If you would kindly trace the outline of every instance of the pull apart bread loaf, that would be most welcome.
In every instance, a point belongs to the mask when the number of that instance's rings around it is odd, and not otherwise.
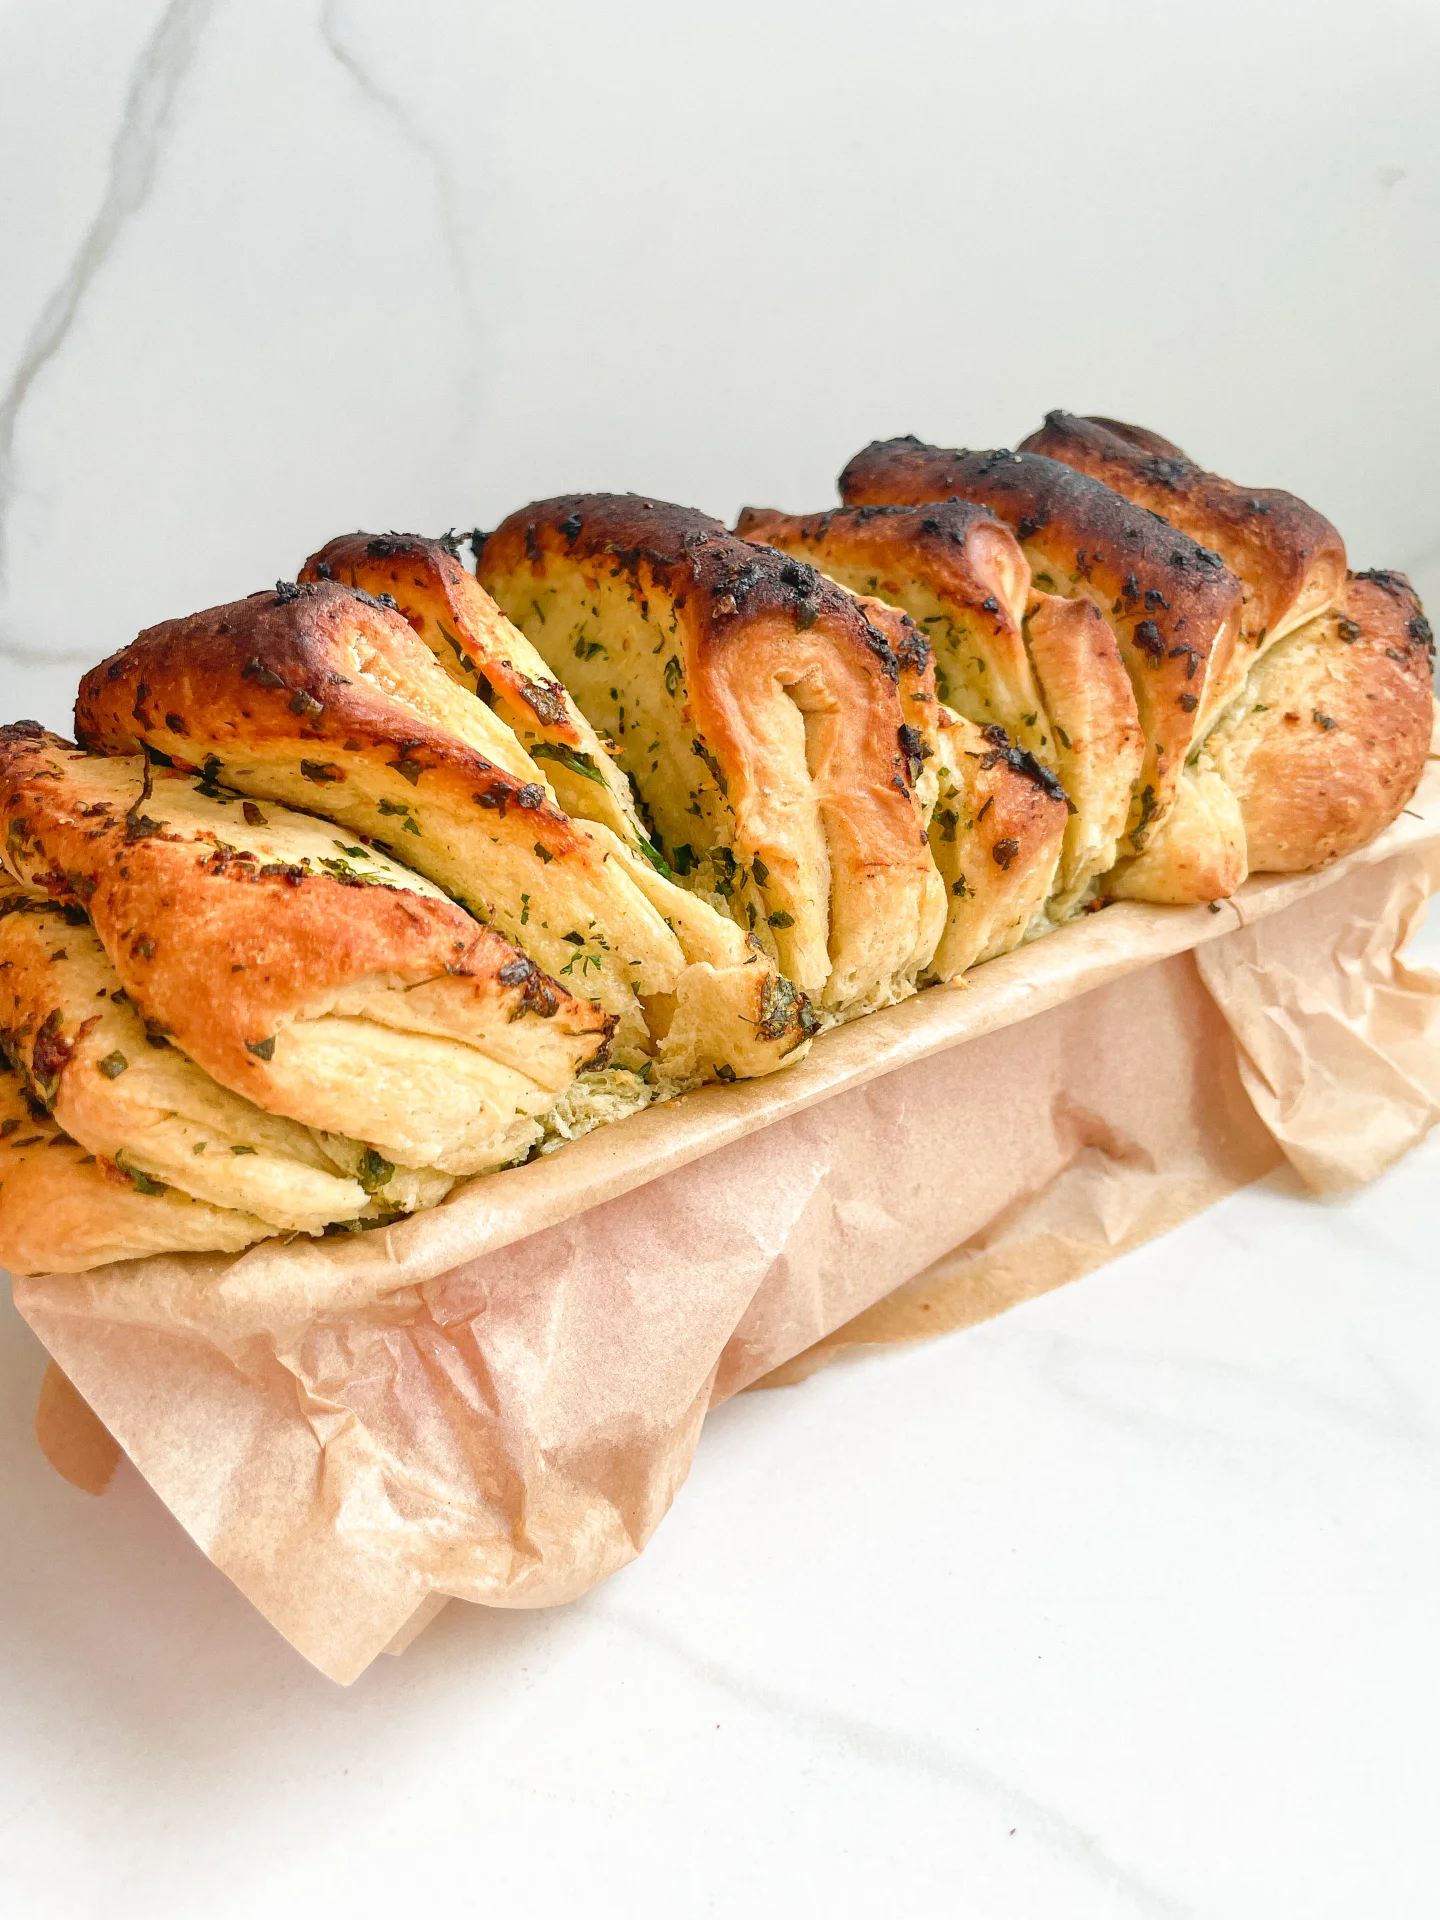
[[[1135,698],[1111,628],[1093,604],[1033,590],[1028,563],[1013,534],[991,511],[966,501],[952,500],[920,508],[896,506],[843,508],[812,516],[789,516],[768,510],[745,509],[737,532],[808,560],[841,585],[903,609],[926,635],[935,653],[938,698],[980,728],[1000,726],[1016,744],[1054,771],[1072,805],[1060,866],[1046,908],[1051,918],[1063,920],[1084,897],[1092,880],[1114,865],[1146,751]]]
[[[998,732],[989,738],[940,707],[930,645],[908,615],[843,590],[810,567],[738,538],[706,514],[633,496],[591,495],[542,501],[508,518],[483,545],[478,577],[570,690],[589,722],[613,742],[652,838],[673,872],[753,935],[831,1020],[889,1003],[1021,938],[1055,870],[1068,811],[1053,779]],[[959,862],[957,807],[982,816],[971,875]]]
[[[306,809],[391,852],[412,878],[422,875],[527,956],[578,998],[594,1001],[610,1019],[616,1066],[645,1072],[656,1059],[671,1082],[768,1073],[806,1044],[808,1011],[795,991],[732,923],[664,878],[633,819],[624,782],[574,777],[604,819],[575,820],[561,810],[545,772],[561,762],[535,758],[477,688],[508,687],[507,712],[525,705],[516,684],[547,709],[575,764],[600,766],[605,754],[548,673],[439,542],[361,536],[332,544],[308,569],[353,572],[403,589],[409,621],[386,599],[336,580],[316,579],[155,627],[85,677],[76,709],[81,744],[110,756],[149,751],[202,773],[207,787]],[[554,745],[532,731],[532,746]]]
[[[59,1097],[46,1070],[56,1029],[75,1047],[69,1023],[84,1011],[90,1036],[116,1040],[80,1078],[85,1111],[112,1053],[130,1063],[137,1035],[122,1043],[101,1001],[110,970],[135,1016],[200,1071],[200,1081],[176,1068],[178,1110],[211,1098],[210,1081],[241,1100],[219,1102],[238,1127],[256,1110],[368,1148],[388,1167],[458,1176],[513,1162],[541,1138],[541,1121],[585,1068],[603,1062],[612,1018],[575,997],[432,885],[374,850],[342,842],[329,822],[222,793],[203,777],[152,767],[143,757],[92,757],[26,723],[0,730],[0,818],[8,872],[31,895],[88,915],[99,948],[73,937],[91,972],[71,990],[68,960],[45,962],[25,912],[6,916],[9,942],[29,942],[7,977],[14,1000],[5,1013],[9,1050],[47,1105]],[[114,1154],[67,1108],[60,1122],[93,1151]],[[123,1096],[148,1077],[124,1072],[113,1083]],[[312,1215],[285,1224],[314,1228]]]
[[[1322,865],[1367,842],[1393,820],[1413,791],[1427,755],[1432,725],[1432,632],[1408,580],[1390,571],[1349,574],[1342,538],[1325,518],[1289,492],[1247,488],[1203,470],[1161,436],[1117,421],[1053,413],[1021,446],[1075,467],[1217,550],[1244,586],[1244,680],[1205,740],[1205,757],[1240,800],[1251,871],[1302,871]]]

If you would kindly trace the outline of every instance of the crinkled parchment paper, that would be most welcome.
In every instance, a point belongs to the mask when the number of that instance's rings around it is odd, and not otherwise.
[[[1433,763],[1411,808],[1377,843],[1322,874],[1255,881],[1218,910],[1115,905],[945,987],[823,1037],[799,1068],[763,1081],[702,1090],[517,1169],[472,1183],[439,1210],[355,1239],[126,1263],[94,1275],[16,1280],[16,1304],[90,1408],[207,1554],[306,1657],[335,1680],[350,1681],[387,1645],[398,1648],[451,1596],[493,1605],[542,1606],[574,1598],[641,1551],[685,1477],[707,1409],[743,1387],[798,1378],[842,1346],[919,1338],[974,1322],[1083,1273],[1288,1160],[1322,1191],[1373,1177],[1440,1118],[1440,978],[1407,969],[1398,954],[1440,872],[1440,770]],[[104,1436],[78,1437],[73,1403],[51,1379],[41,1440],[103,1485]]]

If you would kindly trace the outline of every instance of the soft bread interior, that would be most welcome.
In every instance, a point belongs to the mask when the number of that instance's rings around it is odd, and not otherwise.
[[[115,1261],[163,1253],[197,1251],[237,1252],[274,1231],[271,1224],[254,1216],[194,1200],[173,1187],[147,1180],[143,1187],[68,1137],[25,1087],[19,1075],[0,1064],[0,1265],[15,1275],[82,1272]]]

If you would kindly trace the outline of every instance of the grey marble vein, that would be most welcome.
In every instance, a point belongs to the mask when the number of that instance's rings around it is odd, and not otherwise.
[[[5,582],[8,559],[8,525],[16,489],[14,447],[19,418],[36,381],[64,346],[87,294],[126,227],[150,196],[176,99],[216,0],[170,0],[135,64],[109,157],[105,192],[64,275],[49,296],[24,345],[17,364],[0,397],[0,588]],[[25,649],[0,632],[0,651],[16,659],[53,660],[84,657],[46,649]]]
[[[437,218],[454,291],[463,312],[468,338],[477,338],[483,322],[464,241],[465,226],[461,214],[462,198],[445,148],[407,106],[403,99],[374,75],[345,36],[343,22],[347,9],[341,0],[324,0],[320,16],[320,34],[328,51],[372,106],[384,115],[429,169],[434,185]],[[467,409],[474,383],[473,370],[467,365],[457,374],[457,412]]]
[[[1010,1785],[978,1763],[925,1736],[898,1730],[734,1671],[653,1622],[637,1620],[607,1604],[591,1605],[590,1614],[655,1648],[751,1710],[808,1728],[831,1746],[864,1763],[895,1766],[951,1782],[979,1798],[991,1800],[1004,1810],[1004,1817],[1055,1856],[1087,1874],[1087,1878],[1146,1920],[1183,1920],[1192,1910],[1114,1861],[1094,1836],[1053,1808]]]

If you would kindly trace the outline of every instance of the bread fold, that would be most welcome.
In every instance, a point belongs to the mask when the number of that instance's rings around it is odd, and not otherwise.
[[[1068,822],[1067,802],[1033,756],[1012,746],[998,723],[983,727],[941,706],[935,765],[939,797],[929,827],[929,847],[945,888],[948,907],[946,926],[927,973],[931,980],[958,979],[968,967],[1014,949],[1031,932],[1044,929],[1042,910],[1055,884]]]
[[[159,1184],[243,1217],[231,1231],[319,1233],[336,1223],[379,1219],[436,1203],[453,1183],[444,1174],[400,1171],[356,1141],[317,1135],[288,1117],[268,1112],[217,1083],[136,1011],[94,930],[76,907],[62,908],[0,880],[0,1041],[34,1099],[72,1139],[103,1160],[111,1175],[144,1194]]]
[[[449,546],[414,534],[354,534],[333,539],[307,560],[299,576],[301,582],[334,580],[390,601],[451,677],[494,710],[551,787],[560,806],[571,815],[602,823],[637,850],[646,840],[628,784],[570,695],[523,633],[507,619]]]
[[[639,797],[642,818],[673,872],[763,944],[783,973],[833,1017],[884,1004],[911,992],[929,967],[945,925],[946,899],[925,838],[935,799],[936,706],[930,648],[912,622],[877,603],[862,604],[811,569],[738,539],[716,520],[691,510],[629,496],[597,495],[546,500],[511,516],[488,538],[479,561],[480,581],[565,683],[597,732],[609,738]]]
[[[541,1138],[540,1118],[585,1067],[604,1063],[611,1021],[421,879],[379,853],[344,841],[326,821],[225,795],[206,780],[131,758],[94,758],[24,723],[0,730],[0,813],[6,867],[23,886],[86,911],[129,999],[142,1018],[220,1083],[267,1111],[363,1141],[395,1165],[463,1174],[509,1163]]]
[[[736,530],[810,562],[851,591],[876,596],[911,615],[934,649],[939,697],[977,726],[1003,727],[1011,741],[1054,772],[1071,804],[1059,872],[1042,896],[1051,918],[1064,919],[1083,901],[1092,880],[1113,865],[1145,754],[1134,694],[1110,627],[1092,603],[1033,591],[1028,562],[1008,527],[985,507],[952,499],[931,505],[842,508],[804,517],[746,508]]]
[[[1110,624],[1134,692],[1146,748],[1123,837],[1125,858],[1139,856],[1154,842],[1177,800],[1186,763],[1218,711],[1242,682],[1246,664],[1241,650],[1242,587],[1217,555],[1104,485],[1058,461],[1034,453],[949,451],[907,437],[869,446],[848,463],[840,477],[841,498],[847,505],[920,504],[954,498],[985,506],[1010,527],[1028,560],[1036,590],[1093,603]],[[1184,898],[1185,873],[1157,856],[1148,864],[1158,890],[1143,897]]]
[[[1215,549],[1243,584],[1244,644],[1186,767],[1190,803],[1160,838],[1209,860],[1216,891],[1231,891],[1246,872],[1312,870],[1366,842],[1393,820],[1419,779],[1432,735],[1431,632],[1408,580],[1395,573],[1348,574],[1344,544],[1332,524],[1303,501],[1281,490],[1247,488],[1199,467],[1173,443],[1143,428],[1104,418],[1054,413],[1021,445],[1071,465]],[[1136,888],[1146,880],[1144,859],[1117,877],[1116,892],[1147,898],[1166,897]],[[1217,873],[1217,851],[1228,845],[1231,861]]]
[[[115,1261],[162,1253],[194,1251],[237,1252],[274,1231],[269,1224],[253,1216],[198,1201],[148,1178],[143,1186],[69,1137],[31,1094],[17,1073],[0,1064],[0,1264],[14,1275],[81,1272]]]
[[[432,882],[581,999],[596,1002],[613,1024],[612,1058],[637,1071],[656,1057],[672,1079],[768,1072],[805,1044],[804,1008],[740,931],[657,873],[632,830],[566,816],[543,772],[495,710],[449,672],[397,611],[363,590],[317,579],[152,628],[83,679],[75,713],[81,743],[111,756],[147,750],[201,773],[208,789],[313,810]],[[586,791],[609,796],[611,788],[585,780]]]
[[[1260,872],[1299,872],[1321,867],[1367,843],[1394,820],[1416,789],[1430,748],[1433,719],[1433,638],[1418,598],[1405,575],[1379,571],[1349,575],[1329,612],[1294,630],[1266,652],[1206,741],[1206,756],[1234,795],[1244,824],[1250,869]]]

